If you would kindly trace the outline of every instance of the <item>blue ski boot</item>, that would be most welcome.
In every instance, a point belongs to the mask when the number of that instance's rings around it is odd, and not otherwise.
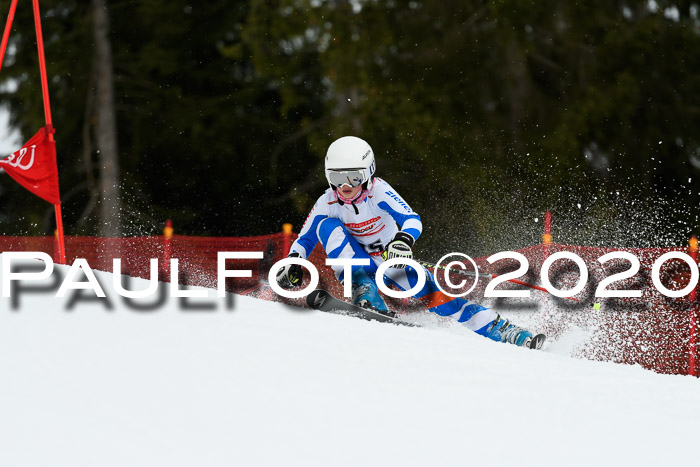
[[[359,268],[352,273],[352,292],[353,304],[366,309],[372,309],[380,313],[388,316],[395,317],[395,313],[389,310],[379,293],[376,283],[371,279],[363,268]]]
[[[520,346],[535,349],[540,349],[545,341],[545,337],[542,333],[535,336],[529,331],[515,325],[497,315],[496,319],[488,329],[485,336],[493,340],[501,342],[506,342]]]

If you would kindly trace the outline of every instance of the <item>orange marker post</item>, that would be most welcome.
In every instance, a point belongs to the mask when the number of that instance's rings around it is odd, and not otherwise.
[[[168,219],[163,230],[163,260],[162,269],[167,281],[170,273],[171,244],[171,240],[173,235],[174,230],[172,225],[172,221]]]
[[[293,227],[292,223],[286,223],[282,225],[283,237],[283,257],[286,257],[289,253],[292,243],[291,238]]]
[[[549,248],[552,241],[551,228],[551,211],[546,211],[544,219],[544,232],[542,236],[543,251],[545,257],[549,256]]]
[[[697,285],[688,296],[691,303],[690,316],[689,352],[689,364],[688,375],[697,376],[696,369],[697,324]],[[697,263],[698,243],[698,239],[696,236],[692,236],[689,241],[688,252],[694,262]]]

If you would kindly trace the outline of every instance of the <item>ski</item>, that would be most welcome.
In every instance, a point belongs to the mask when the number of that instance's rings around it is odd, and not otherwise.
[[[421,327],[418,324],[407,322],[393,316],[386,315],[374,310],[363,308],[341,300],[335,297],[324,289],[317,289],[306,296],[306,303],[310,308],[322,311],[341,315],[350,316],[370,321],[375,321],[413,327]],[[543,334],[537,334],[528,340],[524,347],[538,350],[542,348],[547,336]]]
[[[531,338],[531,339],[528,345],[529,348],[538,350],[541,349],[547,337],[543,334],[538,334]]]
[[[354,317],[370,321],[376,321],[412,327],[418,327],[417,324],[410,323],[391,316],[386,315],[374,310],[366,309],[338,299],[325,290],[321,289],[317,289],[306,296],[306,302],[309,307],[316,310]]]

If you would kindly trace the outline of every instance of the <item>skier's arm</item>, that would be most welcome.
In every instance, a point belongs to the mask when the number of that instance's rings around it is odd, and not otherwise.
[[[324,199],[322,195],[316,203],[307,217],[299,235],[290,248],[289,257],[299,257],[306,260],[315,247],[319,240],[317,234],[317,227],[320,221],[328,217],[327,210],[327,203]],[[278,284],[284,288],[290,289],[301,285],[304,275],[303,270],[299,264],[288,264],[279,270],[276,277]]]
[[[403,258],[410,259],[413,257],[412,248],[415,241],[420,235],[422,231],[422,223],[419,215],[413,211],[400,195],[393,190],[385,181],[378,186],[377,201],[377,206],[389,213],[394,220],[400,227],[401,230],[396,234],[392,241],[387,244],[382,254],[382,258],[385,260],[393,258]],[[396,268],[402,268],[406,265],[400,263],[392,266]]]
[[[401,231],[411,236],[414,241],[418,239],[422,231],[422,224],[420,216],[412,210],[408,204],[403,199],[388,183],[384,182],[380,187],[376,195],[378,198],[377,206],[389,213],[394,220],[400,227]]]
[[[319,240],[317,234],[317,227],[320,221],[328,217],[327,210],[327,203],[322,196],[316,203],[309,214],[304,224],[298,237],[292,245],[290,249],[290,254],[297,253],[301,258],[306,259],[312,252]]]

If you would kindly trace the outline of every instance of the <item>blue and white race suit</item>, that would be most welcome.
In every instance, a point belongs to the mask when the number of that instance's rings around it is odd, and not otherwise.
[[[307,218],[297,239],[289,251],[298,253],[302,258],[308,258],[319,240],[329,258],[371,258],[370,266],[364,266],[368,274],[374,278],[378,265],[382,263],[381,253],[400,229],[417,240],[422,232],[421,218],[385,180],[375,178],[369,187],[367,196],[358,204],[340,203],[330,187],[317,201]],[[446,295],[439,290],[431,273],[425,268],[426,280],[424,287],[414,296],[439,315],[452,317],[479,334],[486,335],[497,314],[492,310],[471,302],[463,298],[454,298]],[[387,284],[392,284],[403,290],[411,289],[418,281],[418,275],[411,266],[401,269],[387,268],[384,279]],[[343,282],[343,266],[333,266],[336,278]]]

